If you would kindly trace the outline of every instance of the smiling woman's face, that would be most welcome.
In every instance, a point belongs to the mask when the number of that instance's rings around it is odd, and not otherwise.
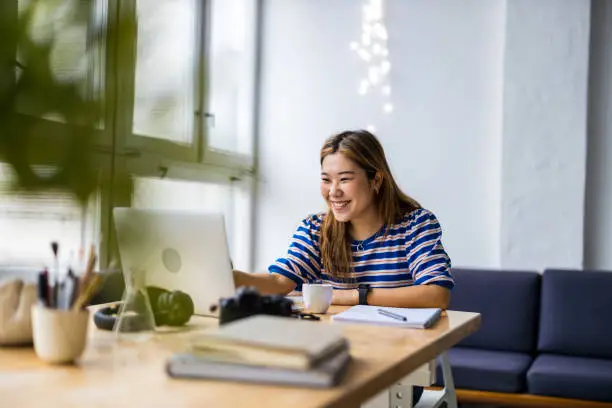
[[[333,212],[336,219],[341,222],[354,221],[365,217],[369,217],[376,213],[373,190],[364,169],[360,167],[354,162],[340,153],[336,153],[326,156],[323,160],[321,168],[321,194],[324,199]]]

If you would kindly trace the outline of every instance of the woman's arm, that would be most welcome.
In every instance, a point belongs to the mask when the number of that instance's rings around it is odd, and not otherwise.
[[[234,270],[233,273],[236,288],[243,286],[253,286],[258,290],[260,294],[265,295],[276,294],[285,295],[295,289],[296,283],[290,279],[282,275],[275,273],[248,273],[236,270]]]
[[[418,308],[438,308],[447,309],[450,299],[450,290],[439,285],[430,284],[432,285],[419,285],[394,288],[374,288],[368,293],[367,301],[369,305],[393,307]],[[358,305],[358,289],[353,290],[334,290],[332,303],[339,305]]]
[[[236,288],[243,286],[254,286],[260,294],[265,295],[276,294],[287,295],[297,287],[298,282],[306,282],[317,278],[320,263],[318,246],[314,241],[315,231],[320,228],[320,220],[318,216],[312,215],[303,220],[297,228],[291,240],[286,256],[278,259],[268,268],[268,272],[260,273],[250,273],[234,270],[234,280]]]

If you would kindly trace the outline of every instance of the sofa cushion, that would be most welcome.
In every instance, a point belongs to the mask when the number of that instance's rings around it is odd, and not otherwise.
[[[598,401],[612,401],[612,360],[545,354],[541,354],[536,359],[528,371],[527,376],[528,391],[532,394]]]
[[[518,271],[511,271],[453,268],[452,273],[455,281],[455,285],[451,298],[449,309],[454,310],[477,312],[481,314],[481,328],[458,344],[465,346],[496,350],[523,352],[535,352],[537,337],[537,323],[539,307],[540,274],[536,272]]]
[[[611,293],[612,283],[612,272],[572,270],[558,270],[549,269],[544,272],[542,279],[542,291],[539,340],[538,348],[541,352],[589,357],[595,357],[612,358],[612,297]]]
[[[522,353],[473,349],[475,348],[454,347],[447,352],[456,388],[471,389],[500,392],[515,393],[524,391],[527,371],[533,359],[530,355]],[[436,375],[437,385],[443,386],[441,366],[438,366]]]

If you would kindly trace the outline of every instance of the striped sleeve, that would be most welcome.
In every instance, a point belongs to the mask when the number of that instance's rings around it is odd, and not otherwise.
[[[293,235],[286,256],[278,259],[267,269],[271,273],[276,273],[284,276],[295,282],[297,286],[296,289],[301,290],[302,284],[315,281],[320,279],[321,264],[318,240],[320,227],[320,223],[317,216],[314,215],[307,218],[302,221]]]
[[[441,241],[442,231],[439,222],[433,213],[423,209],[418,211],[412,221],[410,231],[407,249],[407,254],[410,272],[415,285],[433,284],[442,286],[451,289],[454,287],[454,281],[450,272],[451,264],[450,259],[443,246]]]

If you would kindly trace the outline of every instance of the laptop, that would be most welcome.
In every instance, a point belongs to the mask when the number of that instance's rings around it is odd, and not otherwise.
[[[235,294],[235,289],[223,215],[219,213],[202,213],[179,211],[153,210],[145,210],[129,208],[113,208],[114,221],[122,267],[123,271],[138,272],[134,275],[141,278],[141,284],[148,286],[156,286],[169,290],[180,290],[190,295],[193,300],[196,314],[214,316],[218,316],[218,312],[211,311],[211,305],[218,305],[220,298],[229,297]]]

